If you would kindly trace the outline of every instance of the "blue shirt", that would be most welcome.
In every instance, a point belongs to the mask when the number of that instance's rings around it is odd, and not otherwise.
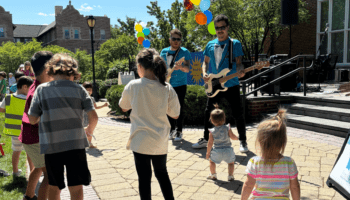
[[[17,83],[16,83],[12,85],[9,89],[11,92],[15,93],[17,90]]]
[[[177,87],[185,85],[187,85],[187,73],[183,72],[180,70],[174,70],[172,73],[170,81],[170,83],[172,86],[173,87]],[[162,50],[160,55],[163,58],[167,65],[167,67],[168,69],[174,56],[176,51],[172,51],[171,52],[170,47],[169,47]],[[185,57],[185,61],[188,61],[192,59],[190,53],[186,48],[182,47],[180,47],[180,52],[179,50],[178,54],[175,59],[175,62],[179,60],[183,57]]]
[[[221,72],[224,68],[229,68],[229,56],[227,50],[228,52],[229,41],[230,37],[226,40],[221,42],[217,39],[215,39],[209,42],[208,43],[204,51],[204,55],[209,57],[210,58],[211,70],[213,74],[217,74]],[[244,55],[240,41],[233,39],[233,58],[239,57]],[[225,83],[225,87],[232,87],[240,84],[239,83],[238,76],[234,78],[229,80]],[[233,62],[232,69],[227,75],[231,74],[236,73],[236,62]]]

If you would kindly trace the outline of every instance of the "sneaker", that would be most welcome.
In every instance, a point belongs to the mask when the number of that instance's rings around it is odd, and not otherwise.
[[[176,131],[174,130],[170,132],[169,136],[169,140],[171,140],[175,137]]]
[[[206,139],[202,138],[201,137],[197,143],[192,145],[192,148],[203,148],[207,147],[207,145],[208,141]]]
[[[240,152],[243,153],[248,152],[249,151],[247,145],[246,141],[241,141],[240,144]]]
[[[228,181],[233,181],[234,180],[234,176],[232,175],[233,176],[228,176]]]
[[[217,174],[216,173],[214,174],[209,174],[207,177],[207,179],[213,180],[217,180]]]
[[[21,169],[18,169],[18,172],[14,173],[13,174],[13,175],[18,177],[19,176],[21,175],[22,171]]]
[[[0,169],[0,177],[6,177],[11,175],[5,171]]]
[[[174,140],[175,142],[180,141],[182,140],[182,136],[183,136],[182,132],[177,131],[176,134],[176,136]]]

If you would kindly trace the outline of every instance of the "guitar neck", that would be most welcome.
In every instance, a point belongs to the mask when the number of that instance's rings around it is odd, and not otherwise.
[[[227,81],[238,76],[239,74],[239,72],[236,72],[236,73],[226,76],[220,79],[219,78],[220,83],[226,82]],[[249,72],[255,69],[257,67],[254,65],[246,69],[244,69],[244,71],[245,73]]]

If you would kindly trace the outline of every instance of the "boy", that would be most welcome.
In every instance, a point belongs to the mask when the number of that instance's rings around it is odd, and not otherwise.
[[[91,99],[87,91],[73,82],[78,72],[78,62],[67,54],[55,54],[45,65],[48,69],[48,75],[53,76],[53,81],[42,84],[35,91],[28,114],[29,120],[32,125],[39,123],[39,133],[40,153],[45,155],[45,162],[50,186],[49,195],[49,200],[59,200],[61,190],[65,188],[64,175],[64,165],[66,169],[68,185],[72,200],[83,200],[83,185],[89,185],[91,181],[91,175],[88,167],[85,148],[89,146],[84,130],[82,122],[83,120],[83,109],[88,113],[89,124],[86,129],[86,133],[92,135],[97,124],[98,118]]]
[[[1,71],[0,74],[0,95],[1,93],[0,100],[2,101],[6,94],[6,80],[5,80],[7,76],[7,74],[3,71]]]
[[[18,176],[21,174],[22,170],[18,168],[20,154],[23,149],[22,143],[19,141],[18,137],[21,131],[22,118],[25,106],[26,98],[30,85],[33,83],[32,78],[23,76],[19,79],[18,84],[18,91],[13,94],[6,95],[5,99],[1,103],[0,108],[0,112],[6,113],[5,116],[5,127],[3,132],[7,135],[12,137],[12,148],[13,152],[12,157],[13,175]]]
[[[25,75],[24,74],[23,72],[16,72],[15,75],[15,82],[11,87],[10,85],[9,91],[10,89],[10,94],[15,93],[17,90],[17,83],[19,78]]]
[[[108,105],[108,103],[105,103],[105,104],[101,106],[97,106],[95,101],[94,97],[91,96],[93,91],[93,87],[92,83],[88,82],[84,82],[83,85],[84,88],[86,89],[90,96],[93,102],[95,110],[96,109],[100,109],[104,107],[107,107]],[[88,125],[89,121],[88,122],[88,117],[86,112],[84,112],[84,127],[85,129]],[[87,136],[89,143],[89,148],[96,148],[96,146],[95,146],[91,143],[92,137],[92,135],[87,135]]]

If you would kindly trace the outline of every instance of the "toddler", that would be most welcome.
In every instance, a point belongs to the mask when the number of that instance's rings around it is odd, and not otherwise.
[[[216,168],[216,164],[220,164],[222,160],[229,164],[228,165],[228,181],[234,180],[233,171],[234,173],[234,168],[235,154],[231,145],[232,145],[230,139],[234,140],[238,140],[238,137],[234,135],[229,125],[231,124],[225,125],[225,114],[223,110],[219,109],[218,104],[215,104],[215,109],[211,112],[210,117],[210,121],[215,127],[209,130],[209,138],[207,150],[206,159],[210,159],[210,170],[211,174],[207,175],[207,179],[217,180]]]

